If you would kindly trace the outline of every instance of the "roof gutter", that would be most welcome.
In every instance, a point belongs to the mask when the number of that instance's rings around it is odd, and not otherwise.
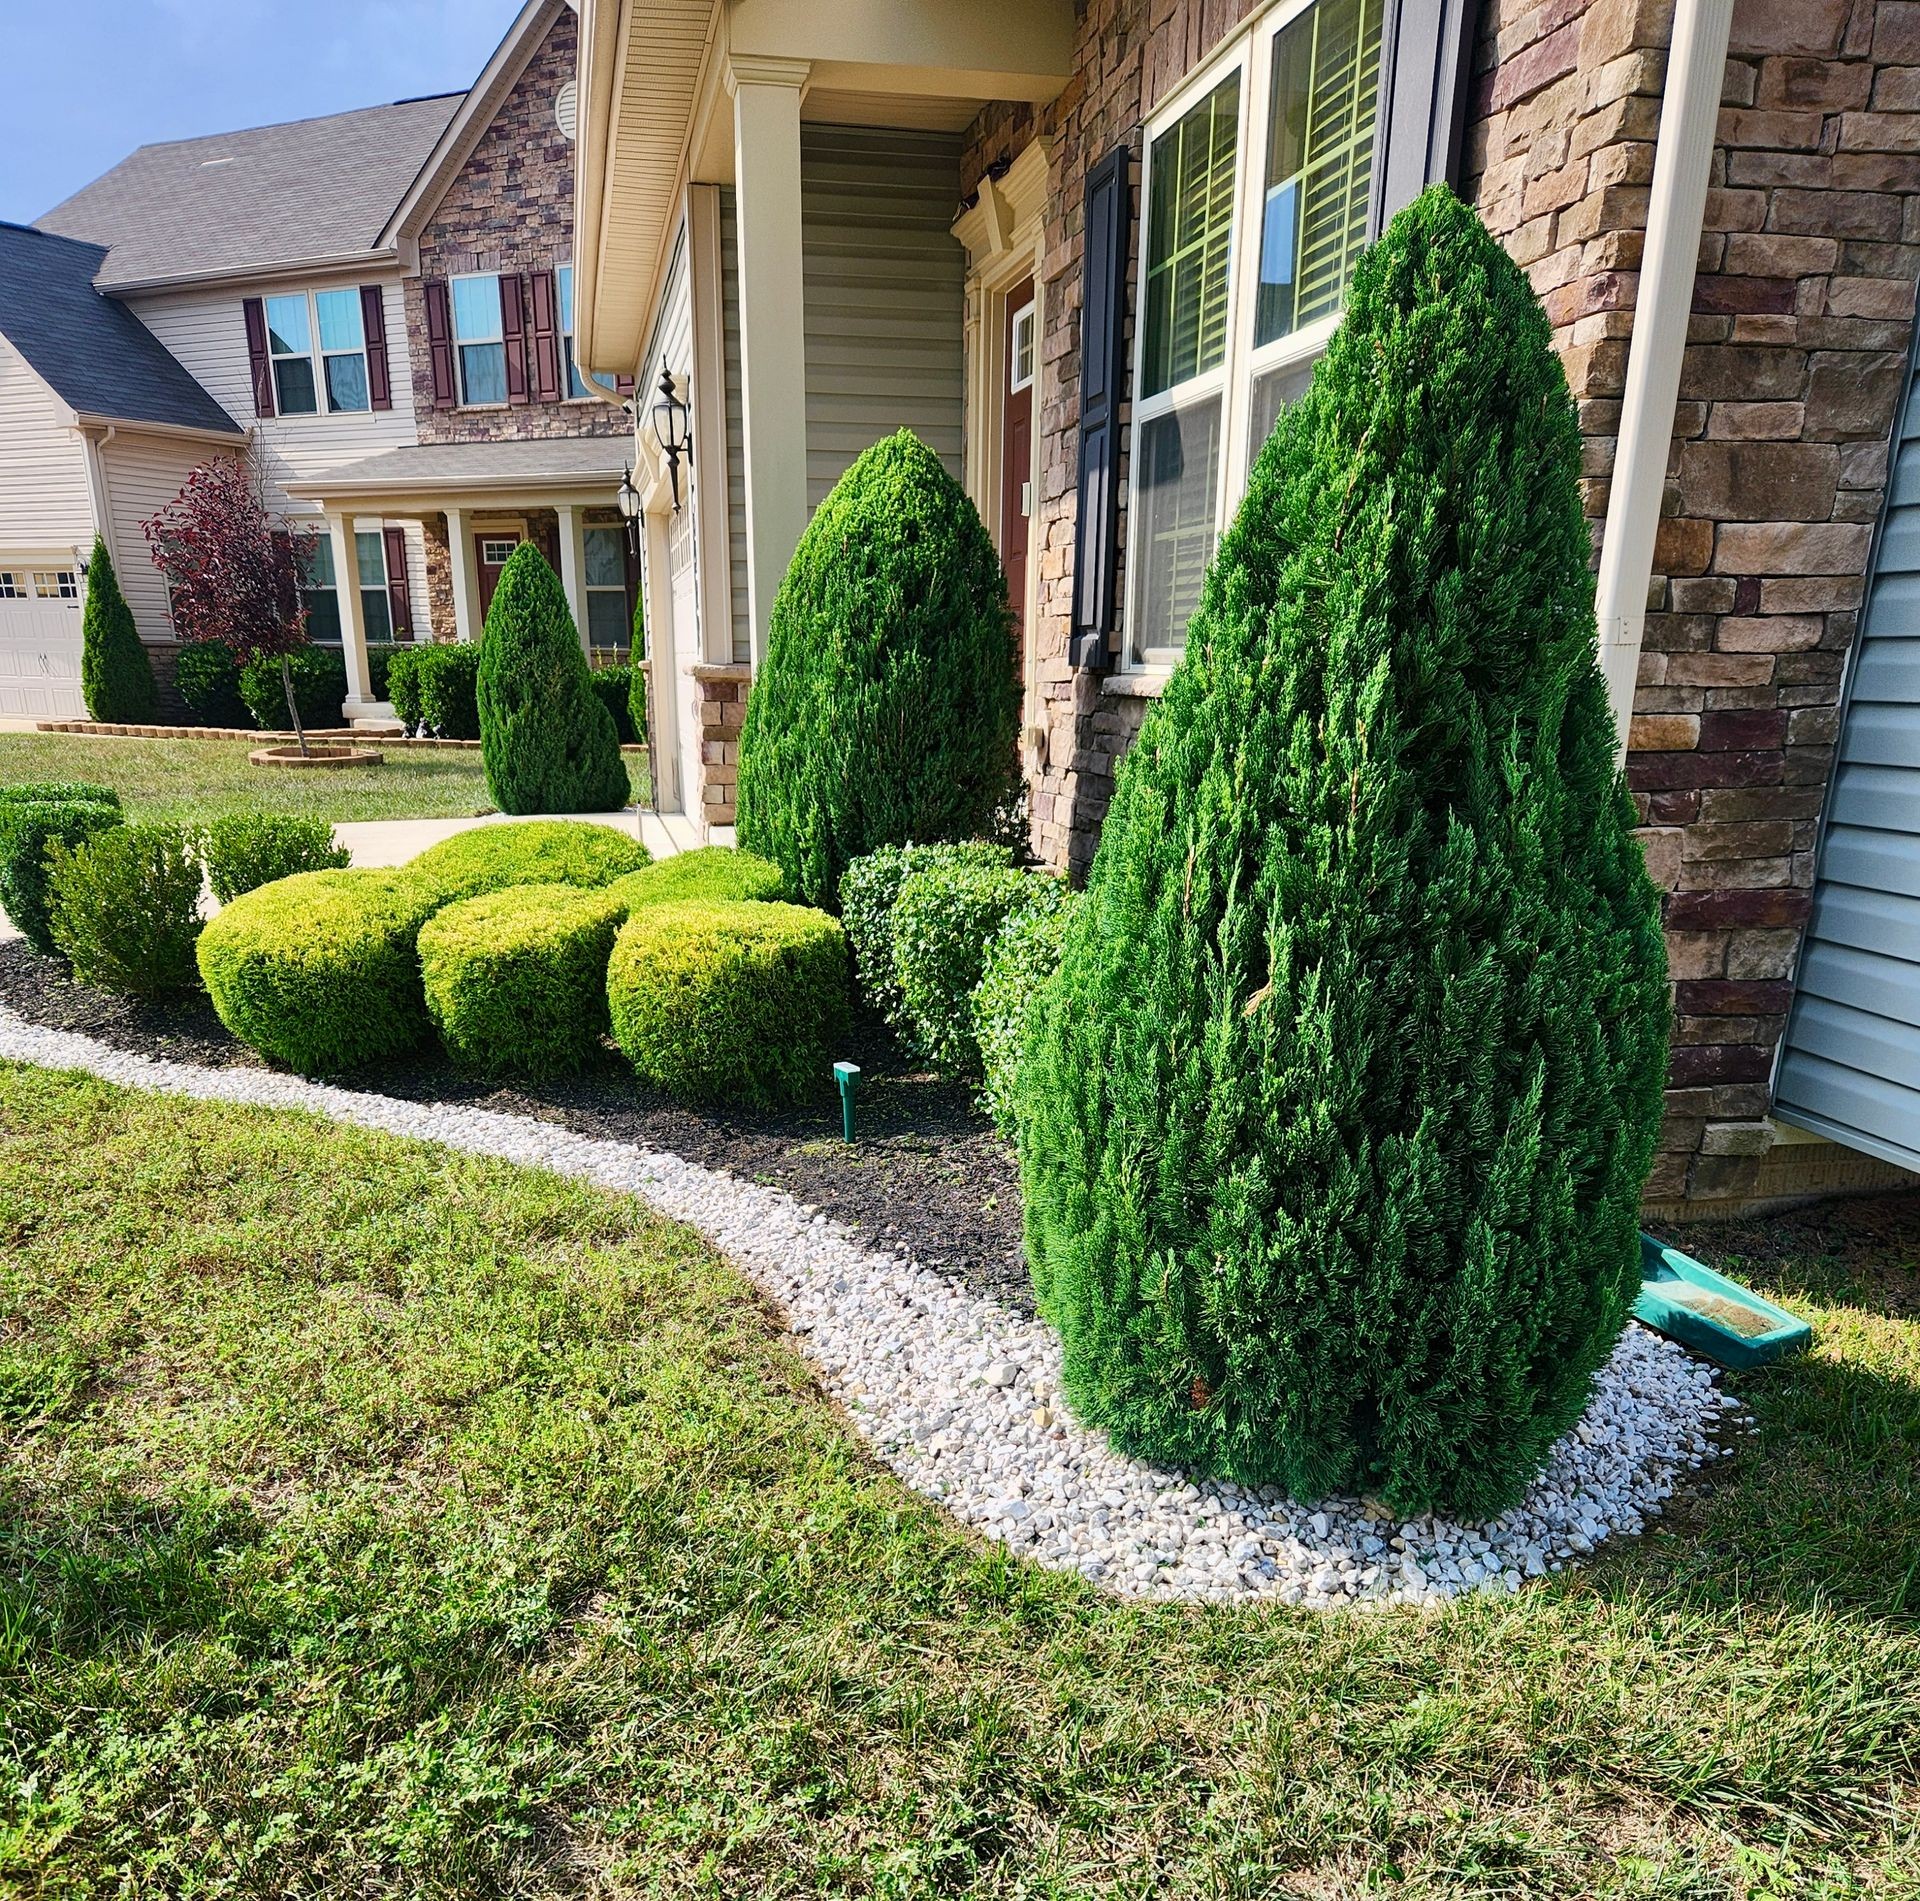
[[[193,287],[201,285],[261,283],[329,272],[358,272],[370,266],[399,266],[401,257],[396,246],[386,246],[342,254],[289,260],[215,271],[205,271],[95,284],[96,291],[116,299],[147,292]]]
[[[1597,580],[1599,656],[1617,729],[1617,757],[1625,759],[1693,291],[1730,34],[1733,0],[1684,0],[1676,11],[1665,79],[1646,234]]]
[[[228,430],[89,412],[74,412],[74,425],[83,431],[102,430],[109,441],[117,433],[155,434],[233,447],[245,446],[251,431],[236,425]]]

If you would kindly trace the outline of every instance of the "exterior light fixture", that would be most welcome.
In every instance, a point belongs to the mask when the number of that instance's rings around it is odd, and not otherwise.
[[[673,511],[677,514],[681,506],[678,469],[681,459],[690,452],[690,406],[677,395],[673,374],[663,358],[660,380],[650,413],[653,434],[666,459],[672,496]]]
[[[642,512],[642,498],[632,482],[632,472],[630,466],[623,474],[617,494],[617,502],[620,514],[625,521],[632,522],[638,519]]]

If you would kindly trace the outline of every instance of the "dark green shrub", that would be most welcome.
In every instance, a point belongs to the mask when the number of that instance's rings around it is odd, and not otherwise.
[[[51,803],[82,803],[108,806],[117,811],[121,805],[120,795],[111,787],[93,782],[73,781],[41,781],[0,786],[0,804]]]
[[[419,955],[428,1010],[450,1055],[483,1073],[545,1076],[580,1068],[599,1054],[608,1023],[607,976],[610,954],[626,910],[613,889],[588,890],[565,884],[539,884],[512,887],[449,905],[428,921],[419,934]]]
[[[648,739],[647,694],[648,689],[647,670],[644,664],[636,663],[629,667],[628,722],[635,743],[646,744]],[[639,613],[636,609],[636,653],[641,653]]]
[[[885,844],[968,839],[982,834],[1016,780],[1017,656],[1001,564],[975,508],[933,451],[905,430],[865,451],[813,514],[773,605],[768,656],[752,688],[742,737],[738,795],[739,843],[780,864],[792,889],[806,901],[837,908],[841,875],[849,861]]]
[[[448,901],[518,885],[555,882],[585,887],[601,886],[652,864],[651,852],[636,839],[606,824],[554,820],[477,826],[441,841],[410,860],[405,870],[441,891]]]
[[[989,870],[1009,870],[1013,854],[1003,845],[972,841],[957,844],[884,846],[851,861],[841,880],[840,907],[861,988],[871,1007],[897,1028],[906,1027],[895,963],[892,912],[901,888],[909,876],[934,868],[971,866]]]
[[[388,660],[386,698],[393,708],[395,716],[409,735],[417,734],[421,727],[419,671],[422,655],[429,650],[421,645],[396,649]]]
[[[302,872],[343,868],[351,861],[347,849],[335,845],[331,823],[321,819],[244,812],[214,819],[199,834],[198,847],[214,897],[223,905],[252,889]]]
[[[609,664],[592,669],[589,675],[594,691],[613,719],[618,739],[622,745],[637,743],[637,736],[630,708],[634,669],[628,664]]]
[[[1014,910],[988,946],[972,1001],[973,1032],[979,1049],[984,1077],[981,1099],[1002,1135],[1012,1139],[1017,1131],[1017,1079],[1038,999],[1058,968],[1066,929],[1078,896],[1058,881],[1050,881],[1054,899]]]
[[[974,1028],[973,993],[980,981],[987,948],[1009,918],[1029,907],[1057,904],[1060,885],[1053,877],[1010,869],[963,864],[933,867],[912,873],[901,886],[890,917],[896,976],[907,1033],[912,1046],[945,1072],[977,1077],[982,1066]]]
[[[416,948],[418,930],[446,900],[437,886],[404,870],[329,870],[299,874],[244,894],[211,918],[198,941],[198,966],[217,1013],[229,1031],[272,1058],[306,1074],[333,1074],[407,1054],[430,1032]]]
[[[795,1101],[828,1089],[833,1041],[844,1021],[848,989],[847,951],[839,925],[822,911],[781,903],[682,903],[637,906],[617,937],[608,970],[607,989],[614,1038],[642,1078],[681,1100],[754,1106]]]
[[[159,703],[150,658],[137,632],[132,612],[122,593],[104,540],[97,535],[87,567],[82,626],[82,690],[90,718],[109,723],[142,723],[154,720]]]
[[[610,889],[629,909],[639,903],[702,901],[766,901],[783,899],[787,894],[780,869],[751,853],[723,847],[706,847],[675,855],[619,879]]]
[[[10,797],[0,800],[0,905],[30,944],[45,955],[56,951],[48,910],[48,850],[56,841],[72,846],[93,835],[124,823],[117,805],[91,799],[39,800]]]
[[[198,722],[213,727],[234,729],[245,725],[251,713],[241,697],[239,682],[240,669],[232,654],[218,642],[202,640],[181,644],[175,655],[175,686],[182,700]]]
[[[340,727],[347,684],[344,661],[338,647],[307,646],[286,657],[302,725],[329,728]],[[264,654],[239,669],[239,692],[258,728],[267,731],[287,730],[288,712],[279,657]]]
[[[1086,898],[1068,928],[1061,972],[1043,995],[1019,1087],[1029,1257],[1043,1310],[1061,1331],[1068,1398],[1128,1452],[1312,1498],[1336,1489],[1380,1493],[1395,1511],[1488,1515],[1510,1505],[1581,1411],[1640,1282],[1636,1213],[1661,1114],[1668,1004],[1658,906],[1634,839],[1599,670],[1575,412],[1528,281],[1471,211],[1438,187],[1400,215],[1355,273],[1346,317],[1304,398],[1284,412],[1210,570],[1182,662],[1121,766]]]
[[[201,868],[186,830],[178,825],[138,824],[109,826],[72,846],[56,838],[48,847],[48,907],[52,939],[80,981],[133,996],[155,999],[199,987],[194,947],[204,925],[199,910],[202,888]]]
[[[478,739],[479,721],[476,693],[479,648],[472,643],[395,646],[388,664],[388,693],[396,715],[409,732],[422,732],[446,739]]]
[[[478,695],[483,756],[490,795],[498,809],[509,814],[589,812],[620,809],[630,801],[630,785],[612,719],[594,690],[560,581],[536,547],[523,542],[505,565],[488,612],[479,660]]]

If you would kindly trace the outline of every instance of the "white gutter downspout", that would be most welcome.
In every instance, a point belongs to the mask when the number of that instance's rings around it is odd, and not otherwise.
[[[1646,234],[1597,581],[1599,655],[1618,734],[1617,755],[1624,758],[1643,638],[1654,551],[1668,462],[1729,42],[1733,0],[1678,0],[1665,79]]]

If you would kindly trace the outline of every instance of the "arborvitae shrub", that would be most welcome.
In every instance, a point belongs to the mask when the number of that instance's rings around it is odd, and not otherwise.
[[[327,820],[302,816],[236,812],[211,820],[197,838],[197,849],[215,900],[224,905],[246,892],[302,872],[344,868],[351,862],[348,850],[335,844],[332,826]]]
[[[973,1028],[985,1077],[980,1099],[1002,1135],[1012,1139],[1017,1129],[1018,1074],[1041,994],[1057,970],[1077,894],[1057,881],[1051,881],[1052,901],[1028,905],[1011,914],[987,948],[979,982],[972,995]]]
[[[849,862],[840,886],[841,915],[853,954],[860,988],[872,1008],[896,1028],[906,1028],[896,967],[893,931],[893,909],[905,881],[916,873],[938,868],[974,867],[989,871],[1010,869],[1013,855],[1005,845],[977,841],[931,845],[887,845]]]
[[[56,839],[48,848],[48,906],[52,938],[81,982],[141,998],[163,997],[199,987],[194,947],[204,925],[199,910],[202,887],[201,867],[189,832],[175,824],[112,825],[71,846]]]
[[[1313,1498],[1336,1489],[1381,1493],[1395,1510],[1491,1513],[1510,1505],[1581,1411],[1638,1286],[1637,1208],[1661,1114],[1668,1009],[1658,905],[1634,838],[1599,671],[1574,413],[1543,314],[1524,277],[1470,211],[1439,187],[1401,214],[1355,272],[1346,317],[1304,398],[1284,415],[1211,567],[1182,662],[1122,765],[1090,880],[1022,1071],[1020,1116],[1030,1258],[1042,1307],[1061,1330],[1070,1400],[1132,1453]]]
[[[850,860],[885,844],[964,839],[985,833],[1016,778],[1017,661],[1004,575],[986,530],[969,498],[928,447],[905,429],[862,454],[812,516],[774,602],[767,659],[751,691],[742,737],[738,793],[739,842],[781,865],[795,891],[808,902],[837,906],[840,876]]]
[[[477,691],[484,764],[490,796],[501,811],[512,814],[586,812],[618,809],[630,802],[630,784],[613,722],[595,691],[559,578],[532,543],[522,543],[504,567],[487,616],[480,647]]]
[[[91,719],[118,724],[152,722],[158,710],[157,689],[149,656],[137,632],[133,616],[121,590],[104,541],[97,535],[86,571],[85,602],[82,619],[82,692]]]
[[[175,655],[175,687],[184,703],[199,723],[210,727],[234,729],[246,724],[251,715],[239,691],[240,669],[232,653],[219,642],[202,640],[182,644]]]
[[[94,797],[42,799],[0,796],[0,906],[33,948],[47,955],[57,951],[49,914],[48,851],[55,840],[73,847],[89,836],[124,823],[116,797],[110,803]],[[58,787],[18,788],[22,791],[58,789]]]

